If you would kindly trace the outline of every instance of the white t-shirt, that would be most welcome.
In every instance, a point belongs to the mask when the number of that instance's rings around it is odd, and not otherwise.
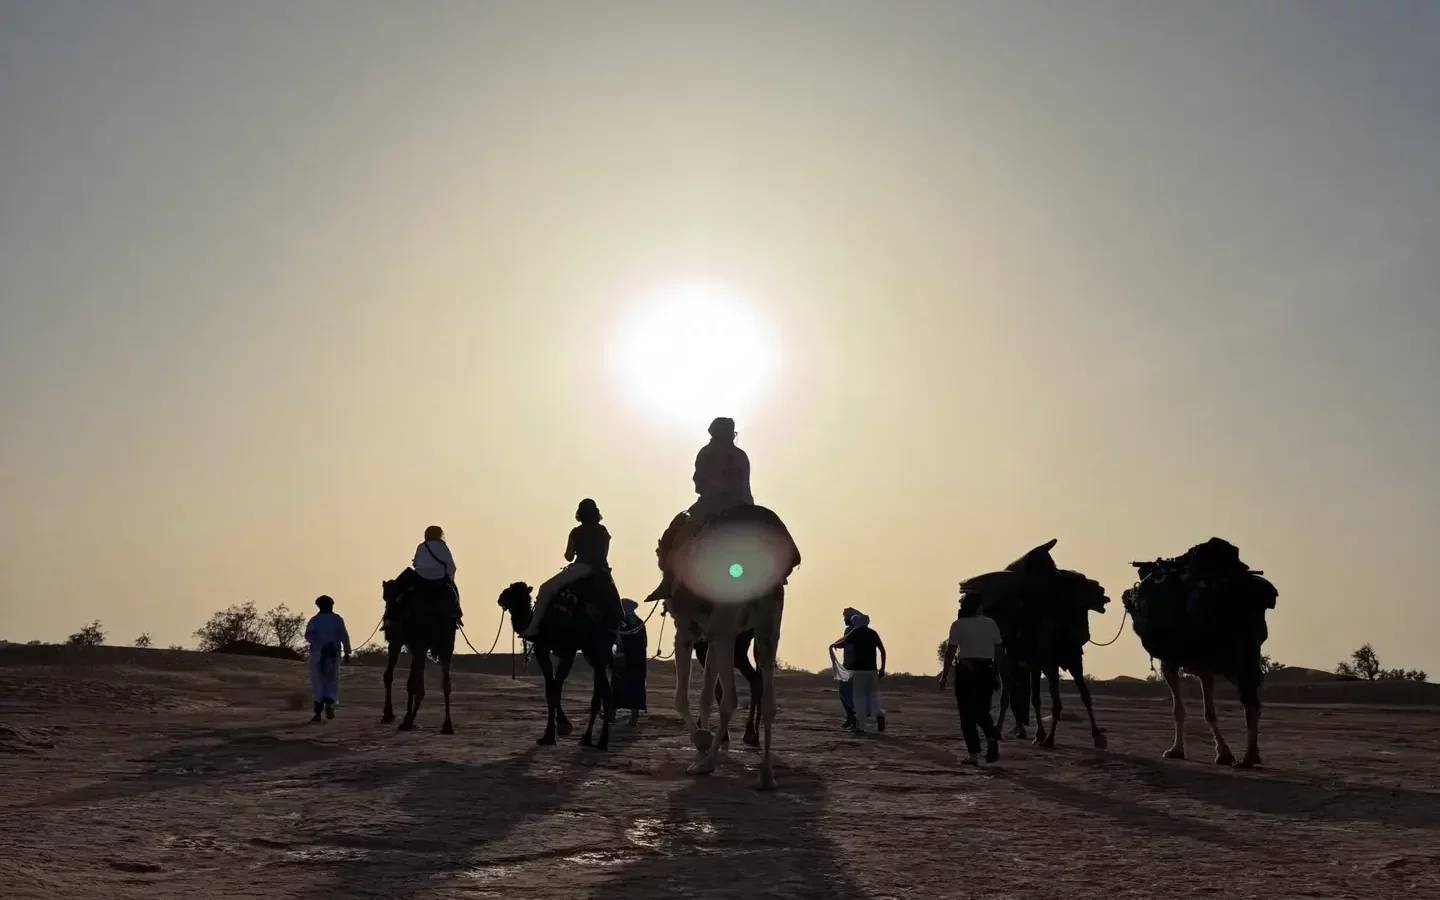
[[[993,620],[983,615],[966,617],[958,617],[950,627],[948,642],[954,649],[956,659],[972,659],[993,660],[995,656],[995,648],[1002,640],[998,627]]]
[[[420,544],[417,548],[412,564],[414,571],[423,578],[434,581],[454,579],[456,567],[447,545],[442,541],[429,541]]]

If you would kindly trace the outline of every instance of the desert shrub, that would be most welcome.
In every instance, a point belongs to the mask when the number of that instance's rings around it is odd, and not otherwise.
[[[1350,659],[1338,664],[1335,671],[1339,676],[1369,681],[1397,680],[1423,682],[1429,677],[1423,670],[1394,668],[1388,669],[1382,667],[1378,655],[1371,644],[1366,643],[1352,653]]]
[[[143,633],[134,640],[133,645],[134,647],[144,649],[152,647],[152,640],[149,633]]]
[[[262,620],[276,646],[293,650],[297,649],[304,635],[305,619],[303,614],[290,612],[286,605],[282,603],[264,614]]]
[[[268,631],[261,615],[251,601],[241,605],[234,605],[213,614],[209,621],[194,633],[199,642],[198,650],[209,652],[236,641],[247,641],[262,645],[267,643]]]
[[[1266,675],[1287,667],[1282,663],[1273,659],[1266,654],[1261,654],[1260,661],[1261,672]]]
[[[69,636],[66,643],[73,646],[100,646],[105,642],[106,634],[99,619],[85,626],[79,631]]]

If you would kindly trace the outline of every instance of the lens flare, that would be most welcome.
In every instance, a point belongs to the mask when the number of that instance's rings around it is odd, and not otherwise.
[[[709,526],[694,539],[679,566],[680,577],[688,588],[714,603],[746,603],[765,595],[782,583],[788,574],[790,546],[784,536],[765,526],[754,523],[738,522]]]

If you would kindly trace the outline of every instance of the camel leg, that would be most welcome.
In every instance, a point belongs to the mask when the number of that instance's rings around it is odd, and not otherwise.
[[[417,652],[412,651],[412,661],[409,676],[407,680],[407,712],[397,730],[404,731],[409,731],[414,729],[416,719],[424,694],[424,670],[427,653],[423,651]]]
[[[1252,672],[1247,672],[1232,680],[1239,693],[1245,712],[1247,735],[1246,751],[1241,759],[1234,764],[1238,768],[1251,768],[1261,764],[1258,742],[1261,703],[1259,693],[1263,676],[1257,669]]]
[[[1052,702],[1050,730],[1043,745],[1048,748],[1054,748],[1059,721],[1063,707],[1061,697],[1061,688],[1058,665],[1051,664],[1042,668],[1047,681]]]
[[[571,650],[568,654],[561,654],[556,675],[554,703],[555,717],[555,730],[559,737],[566,737],[573,733],[573,725],[566,715],[563,706],[563,689],[576,658],[576,651]]]
[[[444,721],[441,728],[441,735],[451,735],[455,733],[451,717],[451,695],[452,691],[451,668],[452,656],[449,654],[442,656],[440,662],[442,678],[442,690],[444,702],[445,714]]]
[[[720,669],[725,668],[733,671],[733,660],[726,658],[721,664],[722,654],[707,652],[699,693],[699,714],[692,733],[692,741],[697,751],[697,758],[690,768],[690,774],[707,774],[713,771],[718,752],[720,735],[711,733],[709,729],[710,714],[714,703],[714,685],[720,677]],[[711,642],[711,647],[722,641],[733,640],[733,634],[718,621],[724,613],[718,612],[712,618],[707,629]]]
[[[383,680],[385,691],[385,702],[381,720],[382,724],[389,724],[394,722],[395,716],[392,698],[392,687],[395,670],[397,666],[402,647],[400,643],[391,643],[388,647],[387,664],[383,674]]]
[[[1087,713],[1090,723],[1093,742],[1096,749],[1105,749],[1108,743],[1104,732],[1098,725],[1095,717],[1091,693],[1085,678],[1082,663],[1078,663],[1070,670]]]
[[[703,671],[707,663],[709,646],[709,641],[696,641],[693,645],[694,654]],[[714,689],[714,695],[716,703],[720,702],[722,694],[721,686],[717,680]],[[728,748],[729,740],[728,733],[722,733],[720,738],[722,746]],[[695,727],[698,730],[707,730],[706,723],[701,723],[697,720]]]
[[[674,700],[674,707],[680,717],[682,728],[693,731],[695,726],[689,703],[689,686],[692,654],[694,643],[691,638],[690,622],[686,619],[674,618],[674,657],[676,675],[676,686]]]
[[[1002,733],[1007,708],[1011,701],[1012,683],[1012,667],[1007,659],[1000,671],[1001,677],[1001,692],[998,715],[996,721],[996,733]]]
[[[750,687],[750,707],[747,713],[746,726],[742,742],[749,746],[759,745],[758,727],[760,710],[760,699],[763,693],[763,684],[756,669],[749,661],[750,648],[754,638],[754,634],[748,632],[737,639],[735,650],[735,665]]]
[[[1206,672],[1200,675],[1204,719],[1212,734],[1216,751],[1215,764],[1230,766],[1236,761],[1220,730],[1214,700],[1214,673]]]
[[[1008,657],[1007,664],[1008,673],[1013,681],[1020,681],[1027,689],[1012,692],[1010,699],[1010,709],[1015,718],[1015,726],[1012,733],[1013,737],[1023,740],[1027,737],[1030,710],[1028,686],[1028,668],[1022,665],[1019,661]]]
[[[534,655],[543,677],[547,710],[547,722],[545,731],[536,743],[541,746],[551,746],[556,744],[556,716],[559,700],[559,681],[548,649],[538,645]]]
[[[610,729],[614,716],[614,700],[611,679],[613,664],[613,652],[600,651],[593,663],[595,678],[592,705],[599,704],[601,716],[601,734],[595,745],[599,751],[608,751]],[[592,724],[594,719],[594,713],[592,709]]]
[[[758,623],[755,633],[755,655],[760,694],[758,700],[760,704],[763,725],[759,788],[766,791],[773,790],[777,787],[771,752],[773,724],[777,710],[775,680],[784,596],[784,591],[781,587],[774,593],[773,602],[763,605],[756,619]]]
[[[1035,736],[1032,743],[1038,746],[1045,746],[1047,742],[1047,735],[1040,712],[1041,706],[1041,681],[1042,673],[1039,666],[1028,666],[1027,671],[1027,685],[1031,701],[1031,706],[1035,712]],[[1054,724],[1052,719],[1052,729]]]
[[[1163,754],[1164,758],[1182,760],[1186,758],[1184,725],[1187,713],[1181,690],[1178,666],[1161,660],[1161,673],[1172,695],[1172,712],[1175,725],[1175,734],[1173,746]]]

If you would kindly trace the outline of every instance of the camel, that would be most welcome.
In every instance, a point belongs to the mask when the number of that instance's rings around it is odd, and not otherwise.
[[[762,728],[761,743],[760,788],[769,791],[776,787],[771,751],[775,701],[775,675],[786,580],[800,562],[800,554],[784,525],[774,513],[762,506],[739,506],[708,521],[687,542],[678,540],[690,517],[685,511],[674,518],[657,545],[657,561],[670,586],[667,610],[675,620],[676,708],[685,727],[690,728],[697,755],[687,772],[698,775],[712,773],[737,702],[734,660],[715,653],[706,653],[700,693],[699,720],[691,716],[688,693],[691,656],[698,634],[707,638],[710,646],[733,646],[741,633],[753,631]],[[720,687],[718,736],[709,731],[709,717],[717,683]]]
[[[1275,607],[1278,592],[1262,573],[1241,563],[1233,546],[1215,537],[1178,558],[1134,563],[1140,581],[1122,595],[1134,631],[1150,655],[1160,661],[1162,675],[1171,693],[1175,726],[1174,743],[1163,755],[1166,759],[1186,759],[1184,724],[1187,713],[1180,686],[1180,672],[1196,675],[1201,687],[1204,719],[1214,738],[1215,764],[1249,769],[1262,764],[1259,749],[1260,690],[1263,682],[1261,651],[1268,634],[1265,613]],[[1244,755],[1237,761],[1220,729],[1214,701],[1215,676],[1224,676],[1236,689],[1245,712],[1247,737]],[[1217,549],[1222,561],[1216,566],[1205,566],[1203,557]]]
[[[1002,671],[1002,694],[997,727],[1001,727],[1008,707],[1017,713],[1016,737],[1026,734],[1019,717],[1026,704],[1009,702],[1017,687],[1027,692],[1036,714],[1035,745],[1053,749],[1062,709],[1059,673],[1062,668],[1072,675],[1089,719],[1094,746],[1104,750],[1108,740],[1096,721],[1091,693],[1084,677],[1083,650],[1089,638],[1088,612],[1104,613],[1109,601],[1102,586],[1078,572],[1057,568],[1049,554],[1058,541],[1052,540],[1032,550],[1002,570],[961,582],[961,592],[981,596],[986,612],[1000,628],[1008,659]],[[1042,677],[1048,680],[1051,700],[1051,724],[1048,734],[1040,718]],[[1024,684],[1016,686],[1017,675],[1024,675]]]
[[[382,594],[385,604],[383,630],[388,650],[387,666],[384,672],[385,700],[382,723],[392,723],[395,717],[392,700],[393,677],[402,649],[408,649],[411,657],[410,673],[407,682],[407,711],[397,730],[414,730],[416,717],[425,693],[424,671],[428,655],[434,655],[441,667],[445,716],[440,733],[447,735],[455,734],[451,716],[451,667],[458,624],[455,613],[456,605],[448,585],[424,581],[409,568],[398,577],[382,583]]]
[[[580,742],[581,746],[608,751],[614,700],[609,674],[614,662],[614,647],[620,620],[619,597],[607,572],[589,576],[560,590],[549,606],[534,644],[534,655],[544,678],[547,708],[547,727],[536,743],[543,746],[555,745],[557,732],[567,734],[571,728],[561,708],[562,689],[578,651],[591,664],[595,676],[589,722]],[[523,633],[529,626],[533,612],[530,585],[517,581],[502,591],[497,602],[510,616],[515,633]],[[593,735],[597,717],[602,721],[598,741]],[[558,660],[558,667],[552,663],[552,653]]]

